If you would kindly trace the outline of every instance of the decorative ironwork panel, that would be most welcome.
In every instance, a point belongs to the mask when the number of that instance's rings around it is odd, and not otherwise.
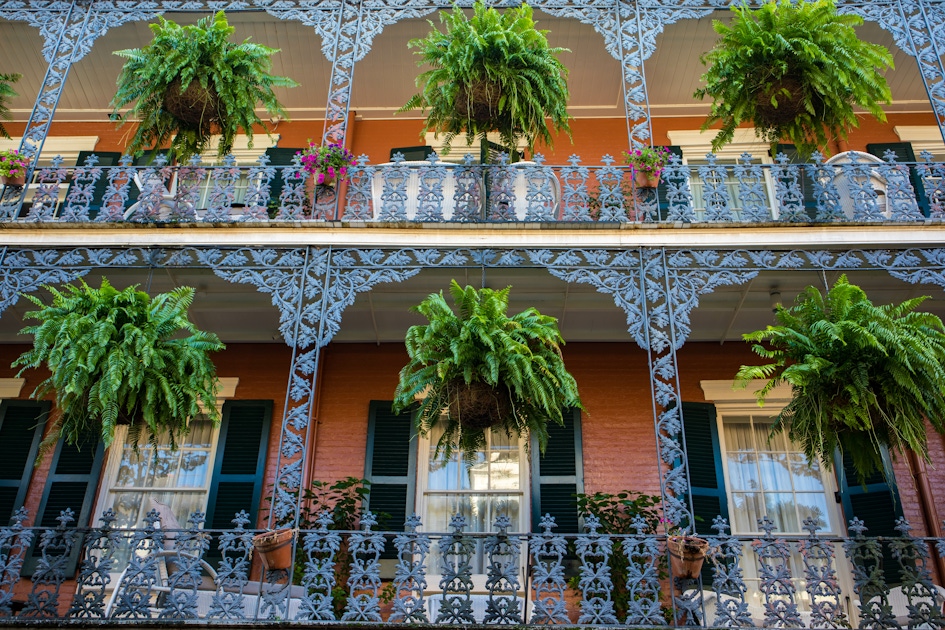
[[[111,581],[111,573],[116,566],[114,555],[116,547],[121,539],[119,533],[112,526],[117,516],[110,507],[103,514],[100,520],[101,526],[85,535],[85,551],[77,580],[76,589],[72,605],[68,613],[70,617],[86,619],[105,618],[105,599],[106,591]]]
[[[764,598],[765,610],[765,627],[798,628],[803,626],[795,599],[796,591],[790,571],[790,562],[791,552],[790,545],[783,539],[775,539],[772,534],[775,527],[774,522],[766,516],[758,520],[759,527],[764,533],[762,538],[754,541],[753,545],[758,559],[760,583],[759,588]]]
[[[271,182],[275,175],[275,168],[269,165],[270,158],[264,154],[257,159],[257,165],[250,168],[248,176],[247,188],[244,198],[244,213],[241,220],[246,221],[260,221],[269,219],[269,206],[271,198]]]
[[[912,536],[911,527],[907,519],[901,517],[896,520],[896,529],[900,534],[901,538],[892,538],[889,542],[891,553],[900,566],[902,579],[901,588],[907,599],[908,623],[909,628],[932,628],[943,629],[945,622],[939,602],[940,595],[932,580],[932,575],[928,565],[930,553],[926,541]]]
[[[327,528],[333,523],[331,513],[326,510],[319,515],[316,521],[316,529],[305,534],[303,546],[305,557],[304,571],[302,582],[305,592],[296,619],[306,619],[324,621],[331,621],[335,619],[332,600],[332,591],[336,584],[334,571],[335,559],[341,547],[341,535]]]
[[[716,536],[708,538],[709,546],[708,558],[711,562],[713,578],[712,584],[715,595],[716,615],[712,627],[753,627],[754,623],[749,613],[745,597],[747,591],[741,561],[743,555],[742,542],[729,533],[729,525],[726,519],[718,516],[713,519],[712,528],[718,532]]]
[[[554,535],[551,530],[557,526],[554,518],[547,513],[540,521],[541,534],[533,534],[530,541],[530,551],[532,559],[532,586],[533,592],[531,624],[548,625],[569,623],[565,600],[566,583],[564,569],[564,559],[568,548],[567,541],[563,535]]]
[[[703,202],[705,210],[704,221],[713,222],[731,221],[733,219],[729,204],[727,185],[727,167],[717,163],[717,157],[711,153],[706,155],[707,165],[698,167],[698,173],[703,185]]]
[[[438,222],[444,220],[444,183],[447,178],[447,169],[440,163],[437,155],[433,152],[428,159],[429,165],[421,165],[418,170],[418,190],[416,220],[427,222]]]
[[[628,222],[627,212],[624,206],[625,201],[621,183],[625,171],[615,166],[611,155],[604,155],[601,160],[604,166],[596,170],[596,175],[598,187],[597,206],[596,210],[598,222]]]
[[[519,537],[508,534],[508,528],[513,524],[507,516],[503,515],[496,518],[494,525],[497,533],[486,538],[483,551],[488,561],[486,587],[489,592],[484,619],[485,624],[510,624],[521,625],[523,621],[523,610],[517,593],[521,585],[518,576],[520,565],[520,551],[521,541]]]
[[[68,561],[79,535],[78,531],[71,525],[75,520],[74,512],[68,508],[57,517],[58,525],[55,529],[44,529],[40,535],[39,544],[40,557],[32,578],[32,588],[27,598],[27,603],[20,615],[24,617],[53,619],[58,617],[59,596],[62,584],[66,580],[65,572]]]
[[[582,599],[580,603],[581,612],[578,624],[615,625],[619,623],[616,617],[612,596],[613,586],[609,565],[609,561],[613,551],[613,540],[608,536],[597,531],[601,523],[595,515],[589,515],[585,520],[586,535],[578,537],[575,541],[575,550],[581,562],[579,582],[579,588],[582,594]]]
[[[457,514],[452,517],[449,526],[452,531],[437,542],[441,558],[441,579],[438,586],[443,591],[434,623],[474,623],[470,593],[473,587],[471,559],[475,551],[475,542],[472,537],[462,532],[467,523],[463,515]]]
[[[587,182],[590,174],[587,166],[580,166],[581,159],[575,153],[568,158],[568,166],[561,169],[560,178],[563,187],[562,198],[562,220],[582,222],[591,220]]]
[[[427,586],[426,575],[426,561],[430,548],[430,540],[428,536],[417,532],[417,528],[421,526],[420,518],[414,513],[406,522],[404,532],[397,535],[394,540],[398,560],[393,581],[395,594],[392,613],[388,621],[394,622],[399,621],[407,623],[429,623],[426,611],[424,592]]]
[[[65,222],[85,222],[90,220],[91,204],[94,198],[95,188],[103,173],[103,168],[97,165],[100,157],[93,154],[87,157],[82,165],[76,167],[73,173],[73,178],[67,194],[64,207],[61,213],[61,219]]]
[[[543,155],[537,153],[534,158],[535,165],[527,165],[519,169],[524,171],[520,176],[524,181],[526,190],[525,199],[526,205],[525,220],[532,222],[545,222],[557,219],[557,207],[558,201],[555,194],[552,183],[558,181],[552,168],[543,165],[544,161]]]
[[[159,564],[162,558],[158,552],[164,548],[165,536],[162,530],[157,527],[161,517],[153,508],[144,518],[143,527],[134,531],[130,543],[130,557],[122,581],[115,585],[114,604],[109,617],[119,619],[151,619],[156,595],[155,587],[161,583]]]
[[[808,222],[811,218],[805,210],[803,192],[801,186],[800,173],[796,167],[790,164],[789,158],[784,153],[779,153],[776,158],[776,164],[771,168],[775,184],[778,213],[778,220],[782,222]]]
[[[863,535],[867,529],[861,519],[853,518],[849,523],[848,530],[853,533],[854,538],[846,541],[843,545],[846,556],[853,569],[854,591],[859,597],[860,628],[864,630],[877,630],[898,626],[887,597],[888,590],[882,568],[882,551],[879,540],[872,538],[868,539]]]
[[[348,541],[351,564],[348,582],[349,595],[345,610],[342,616],[342,621],[382,622],[378,594],[381,587],[380,568],[380,557],[385,545],[385,539],[382,533],[371,531],[371,526],[378,524],[374,514],[369,511],[363,514],[360,524],[363,530],[351,534]]]
[[[415,172],[404,163],[404,156],[398,153],[392,160],[393,164],[377,171],[381,174],[383,185],[380,197],[381,205],[376,210],[377,219],[383,221],[403,221],[407,219],[406,207],[409,200],[408,193],[408,185],[411,179],[411,174]]]
[[[57,210],[60,185],[66,179],[67,171],[62,165],[62,156],[57,156],[53,159],[51,167],[40,168],[38,175],[35,179],[38,183],[29,212],[26,217],[26,221],[46,222],[54,219]]]
[[[11,526],[0,528],[0,617],[12,617],[12,605],[14,597],[14,589],[19,578],[25,556],[28,552],[33,539],[33,531],[23,528],[23,523],[28,516],[26,509],[22,506],[13,513]]]
[[[895,153],[891,151],[885,151],[883,158],[886,162],[877,166],[876,170],[886,183],[885,201],[886,205],[886,215],[894,221],[920,221],[924,218],[918,205],[916,192],[912,184],[909,167],[902,164],[897,164],[897,158]]]
[[[817,205],[817,211],[816,220],[820,222],[835,222],[847,220],[842,205],[842,201],[835,182],[836,178],[836,167],[825,165],[823,155],[819,152],[814,152],[811,157],[811,163],[805,166],[807,174],[812,185],[812,192]]]
[[[661,174],[662,180],[665,185],[668,204],[666,220],[673,222],[691,223],[694,219],[694,215],[691,191],[689,184],[690,175],[688,167],[683,165],[679,156],[673,154]]]
[[[196,511],[188,520],[188,529],[177,532],[168,533],[168,539],[173,542],[173,553],[165,553],[168,572],[167,587],[169,591],[163,599],[163,608],[158,616],[159,619],[181,620],[198,618],[197,607],[197,592],[202,583],[203,571],[203,557],[210,545],[210,535],[200,529],[205,520],[204,512]]]
[[[810,627],[814,628],[837,629],[850,627],[850,623],[844,611],[842,595],[834,565],[835,556],[833,543],[816,535],[822,525],[820,521],[808,516],[804,521],[803,526],[809,533],[808,537],[798,544],[803,559],[807,593],[811,614]]]
[[[516,211],[516,184],[518,173],[518,169],[508,163],[509,156],[505,153],[501,153],[498,158],[498,164],[489,166],[486,171],[489,191],[487,213],[487,219],[491,221],[500,221],[509,222],[517,220]]]
[[[750,154],[743,152],[734,168],[734,176],[738,183],[738,198],[741,211],[740,219],[749,222],[763,222],[771,220],[771,206],[768,196],[764,170],[760,163],[755,162]]]
[[[211,619],[245,619],[246,598],[244,594],[252,561],[252,533],[245,530],[245,526],[250,523],[249,515],[241,510],[232,521],[234,528],[221,532],[218,543],[221,559],[218,567],[216,580],[217,592],[213,595],[207,617]]]
[[[653,535],[648,533],[649,526],[639,513],[633,520],[631,525],[637,534],[621,539],[621,546],[628,563],[626,584],[628,604],[626,625],[665,625],[666,621],[663,615],[660,604],[659,565],[663,560],[658,539]]]

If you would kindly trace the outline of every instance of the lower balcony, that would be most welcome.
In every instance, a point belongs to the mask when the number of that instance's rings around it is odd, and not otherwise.
[[[378,521],[369,511],[361,515],[359,531],[334,531],[328,511],[285,543],[283,559],[269,556],[270,570],[263,570],[245,512],[236,516],[233,530],[202,530],[202,513],[195,513],[184,528],[165,510],[153,509],[138,529],[117,529],[113,511],[105,512],[97,529],[70,528],[71,511],[62,512],[57,529],[21,527],[27,512],[19,511],[12,526],[0,530],[2,581],[0,585],[0,613],[8,624],[149,625],[199,619],[204,624],[265,623],[476,624],[690,626],[809,628],[942,628],[945,589],[932,583],[935,560],[945,551],[945,540],[912,538],[906,521],[899,520],[899,538],[870,538],[858,518],[850,522],[851,539],[820,536],[813,517],[804,522],[808,536],[780,536],[767,516],[758,521],[759,537],[731,536],[723,519],[698,529],[711,529],[702,571],[667,551],[667,536],[650,534],[641,518],[638,533],[604,534],[596,517],[585,518],[583,534],[556,534],[554,518],[545,516],[537,533],[508,532],[509,520],[500,516],[485,532],[473,532],[476,517],[453,516],[447,532],[427,533],[415,516],[398,531],[373,531]]]
[[[201,164],[168,165],[159,158],[150,164],[135,164],[129,156],[99,160],[97,155],[88,156],[81,165],[66,168],[59,159],[35,171],[28,185],[0,188],[0,222],[56,222],[202,223],[335,221],[356,223],[445,222],[462,223],[517,222],[629,224],[744,224],[925,223],[945,216],[945,165],[924,154],[922,163],[898,163],[890,152],[882,159],[863,152],[851,151],[808,163],[792,163],[782,154],[773,163],[745,154],[737,160],[707,156],[706,160],[682,162],[678,158],[664,170],[656,188],[635,182],[629,167],[615,164],[611,156],[603,156],[597,165],[587,165],[574,155],[567,164],[548,165],[537,155],[535,161],[486,165],[473,163],[470,155],[462,162],[441,162],[434,154],[424,161],[407,161],[397,154],[392,162],[371,166],[364,157],[349,172],[347,180],[330,185],[318,184],[298,165],[270,166],[265,155],[254,165],[239,165],[232,157],[220,165]]]

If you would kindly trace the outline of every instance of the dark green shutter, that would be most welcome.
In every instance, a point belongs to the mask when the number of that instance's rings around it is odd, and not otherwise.
[[[884,160],[884,154],[888,151],[892,151],[896,156],[897,161],[903,163],[914,163],[917,161],[911,143],[905,142],[900,142],[896,143],[873,143],[867,144],[867,152]],[[930,206],[925,193],[924,183],[915,166],[909,166],[910,176],[910,181],[915,191],[920,210],[925,217],[930,217]]]
[[[3,446],[3,455],[0,459],[0,526],[8,525],[13,514],[24,503],[34,463],[46,420],[50,407],[49,403],[12,400],[0,401],[0,442]]]
[[[291,165],[296,154],[304,148],[289,148],[271,147],[266,149],[265,153],[269,158],[269,165],[274,166],[284,166]],[[280,198],[284,186],[283,169],[275,169],[275,173],[270,182],[270,204],[281,205]]]
[[[245,510],[251,520],[247,528],[255,528],[265,474],[266,447],[269,435],[272,411],[272,401],[228,401],[223,405],[222,419],[208,500],[206,523],[207,529],[231,529],[233,520],[238,511]]]
[[[884,474],[880,471],[875,472],[862,484],[858,483],[858,479],[853,467],[852,458],[849,453],[845,453],[840,463],[836,467],[840,496],[845,518],[848,522],[855,517],[861,519],[867,528],[866,536],[898,537],[902,535],[895,528],[896,520],[903,515],[897,489],[889,484]],[[883,566],[887,583],[896,584],[901,583],[901,568],[891,552],[888,541],[883,543]]]
[[[387,531],[403,531],[406,519],[414,513],[417,458],[416,434],[413,429],[412,413],[393,414],[390,401],[370,401],[365,466],[365,478],[371,482],[369,495],[365,507],[378,516],[379,528]],[[387,559],[396,557],[393,547],[389,543],[382,557]]]
[[[806,169],[801,169],[798,180],[803,194],[803,206],[807,214],[812,220],[816,219],[818,211],[816,198],[814,192],[814,183]],[[809,161],[801,158],[794,144],[777,144],[775,154],[770,157],[776,160],[778,154],[784,153],[788,159],[788,164],[803,164]]]
[[[532,482],[531,486],[532,508],[531,531],[541,531],[540,520],[546,513],[553,516],[557,524],[554,533],[579,533],[579,526],[576,495],[584,492],[580,410],[574,409],[563,412],[564,426],[553,423],[548,424],[548,442],[545,452],[541,454],[536,440],[532,439]]]
[[[38,526],[46,528],[55,528],[59,526],[58,517],[67,508],[73,511],[75,520],[68,526],[81,528],[90,527],[95,495],[104,460],[104,444],[95,438],[79,446],[68,444],[61,439],[55,449],[50,469],[35,521]],[[41,555],[36,536],[32,550],[25,559],[21,575],[31,576]],[[67,577],[74,574],[83,541],[76,540],[64,572]],[[56,553],[53,549],[46,553]]]
[[[89,208],[89,219],[95,219],[101,211],[105,193],[109,183],[109,179],[110,169],[105,169],[97,180],[93,189],[92,197]],[[118,166],[122,154],[118,152],[80,151],[76,163],[77,166],[84,166],[85,160],[91,155],[95,155],[99,158],[96,166],[105,167]],[[70,186],[66,196],[66,200],[72,185],[70,181]],[[136,188],[132,182],[129,188]]]
[[[668,188],[665,175],[660,178],[660,182],[657,188],[659,215],[659,220],[665,220],[669,210]],[[677,156],[683,158],[683,152],[681,146],[671,145],[663,146]]]

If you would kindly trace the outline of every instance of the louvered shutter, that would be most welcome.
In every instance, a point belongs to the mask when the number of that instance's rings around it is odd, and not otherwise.
[[[206,527],[210,529],[232,529],[232,520],[239,511],[244,510],[249,514],[250,528],[255,527],[265,474],[265,462],[272,411],[272,401],[227,401],[223,407],[222,419],[208,500]]]
[[[541,454],[536,440],[532,439],[532,481],[531,488],[532,510],[532,531],[541,531],[540,520],[547,513],[555,518],[557,525],[554,533],[579,533],[579,526],[576,495],[584,492],[580,410],[574,409],[563,413],[564,427],[552,422],[548,424],[549,437],[545,452]]]
[[[716,531],[712,529],[713,522],[716,516],[729,517],[715,407],[709,403],[682,402],[682,410],[687,462],[696,533],[703,535],[716,535]],[[705,584],[710,584],[712,580],[711,562],[703,564],[702,577]]]
[[[104,461],[104,444],[96,438],[78,446],[69,444],[62,440],[56,446],[44,490],[35,521],[39,527],[54,528],[59,525],[58,518],[65,509],[72,509],[75,520],[68,526],[82,528],[90,526],[95,494]],[[35,538],[33,547],[25,559],[21,575],[31,576],[42,553]],[[63,572],[67,577],[74,574],[81,549],[81,539],[75,543]],[[46,553],[55,554],[57,550],[49,549]]]
[[[805,169],[800,169],[798,180],[803,194],[803,206],[807,214],[813,221],[817,216],[817,201],[814,192],[814,182]],[[777,144],[776,151],[772,158],[776,160],[778,153],[784,153],[788,159],[790,164],[802,164],[808,161],[801,158],[794,144]]]
[[[3,446],[3,457],[0,457],[0,525],[7,526],[15,510],[22,506],[25,500],[34,462],[45,423],[50,407],[49,403],[12,400],[0,401],[0,442]]]
[[[668,190],[665,173],[664,173],[657,188],[659,215],[659,220],[665,220],[669,210],[669,205]],[[683,156],[683,152],[681,146],[671,145],[663,146],[681,159]]]
[[[861,519],[867,528],[866,536],[899,537],[900,533],[895,530],[896,520],[903,515],[902,508],[897,489],[889,484],[881,471],[875,472],[861,485],[855,472],[850,454],[846,452],[836,468],[844,516],[848,523],[854,517]],[[883,566],[887,583],[892,584],[901,584],[901,568],[893,556],[888,542],[883,542]]]
[[[390,401],[371,401],[369,408],[369,416],[365,468],[365,478],[371,482],[370,491],[365,507],[379,516],[379,527],[386,531],[403,531],[406,518],[414,513],[417,457],[417,445],[411,413],[393,414]],[[382,558],[392,558],[397,557],[389,540]]]
[[[892,151],[896,156],[897,161],[903,163],[913,163],[917,161],[911,143],[905,142],[897,143],[875,143],[867,144],[867,151],[871,154],[885,160],[884,155],[887,151]],[[930,217],[930,206],[925,193],[924,183],[915,166],[909,166],[910,181],[916,193],[917,202],[922,213],[925,217]]]

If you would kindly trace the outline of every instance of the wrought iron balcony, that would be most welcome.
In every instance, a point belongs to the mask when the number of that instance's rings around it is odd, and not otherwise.
[[[498,517],[492,533],[468,533],[464,517],[454,516],[448,533],[424,533],[417,517],[410,518],[402,532],[375,532],[376,519],[368,512],[361,518],[361,531],[331,531],[331,515],[324,512],[314,529],[299,532],[293,566],[260,573],[245,512],[238,514],[230,531],[201,530],[202,514],[193,514],[186,529],[162,528],[158,512],[150,512],[139,530],[115,528],[115,513],[106,511],[96,529],[70,528],[71,512],[63,512],[55,529],[22,527],[27,512],[19,510],[11,527],[0,529],[0,615],[12,620],[67,619],[101,622],[203,619],[208,623],[228,624],[240,620],[290,620],[401,623],[561,624],[821,628],[942,628],[942,588],[932,584],[929,563],[931,547],[945,554],[945,540],[912,538],[908,523],[900,518],[897,538],[869,538],[857,518],[850,522],[853,539],[819,535],[817,522],[805,521],[806,536],[777,535],[771,519],[759,520],[760,538],[730,536],[725,520],[716,518],[703,573],[692,578],[673,574],[678,568],[667,562],[666,535],[646,535],[647,523],[637,520],[638,533],[605,535],[594,517],[586,518],[586,534],[554,534],[554,518],[541,519],[542,533],[511,533],[508,518]],[[81,553],[81,564],[76,578],[68,566]],[[477,591],[473,573],[484,574],[486,586]],[[383,577],[382,558],[390,559]]]
[[[925,152],[921,163],[898,163],[890,152],[884,161],[864,153],[850,152],[825,161],[816,154],[809,163],[790,163],[783,154],[770,164],[746,154],[734,163],[724,163],[710,154],[702,164],[684,164],[677,158],[663,170],[659,188],[636,187],[629,167],[616,164],[611,156],[602,156],[600,165],[586,165],[575,155],[564,165],[546,165],[539,154],[531,163],[475,165],[469,155],[460,163],[440,162],[435,155],[423,162],[396,161],[373,166],[363,157],[350,169],[347,181],[334,186],[315,185],[299,164],[272,167],[264,156],[253,166],[238,166],[232,155],[220,165],[207,165],[195,160],[185,165],[168,165],[159,158],[152,165],[134,166],[127,155],[117,166],[99,166],[94,155],[81,166],[64,167],[59,159],[35,172],[28,187],[4,187],[0,196],[0,222],[163,222],[196,223],[341,221],[346,222],[440,222],[465,223],[520,222],[598,223],[815,224],[937,221],[945,217],[945,166]]]

